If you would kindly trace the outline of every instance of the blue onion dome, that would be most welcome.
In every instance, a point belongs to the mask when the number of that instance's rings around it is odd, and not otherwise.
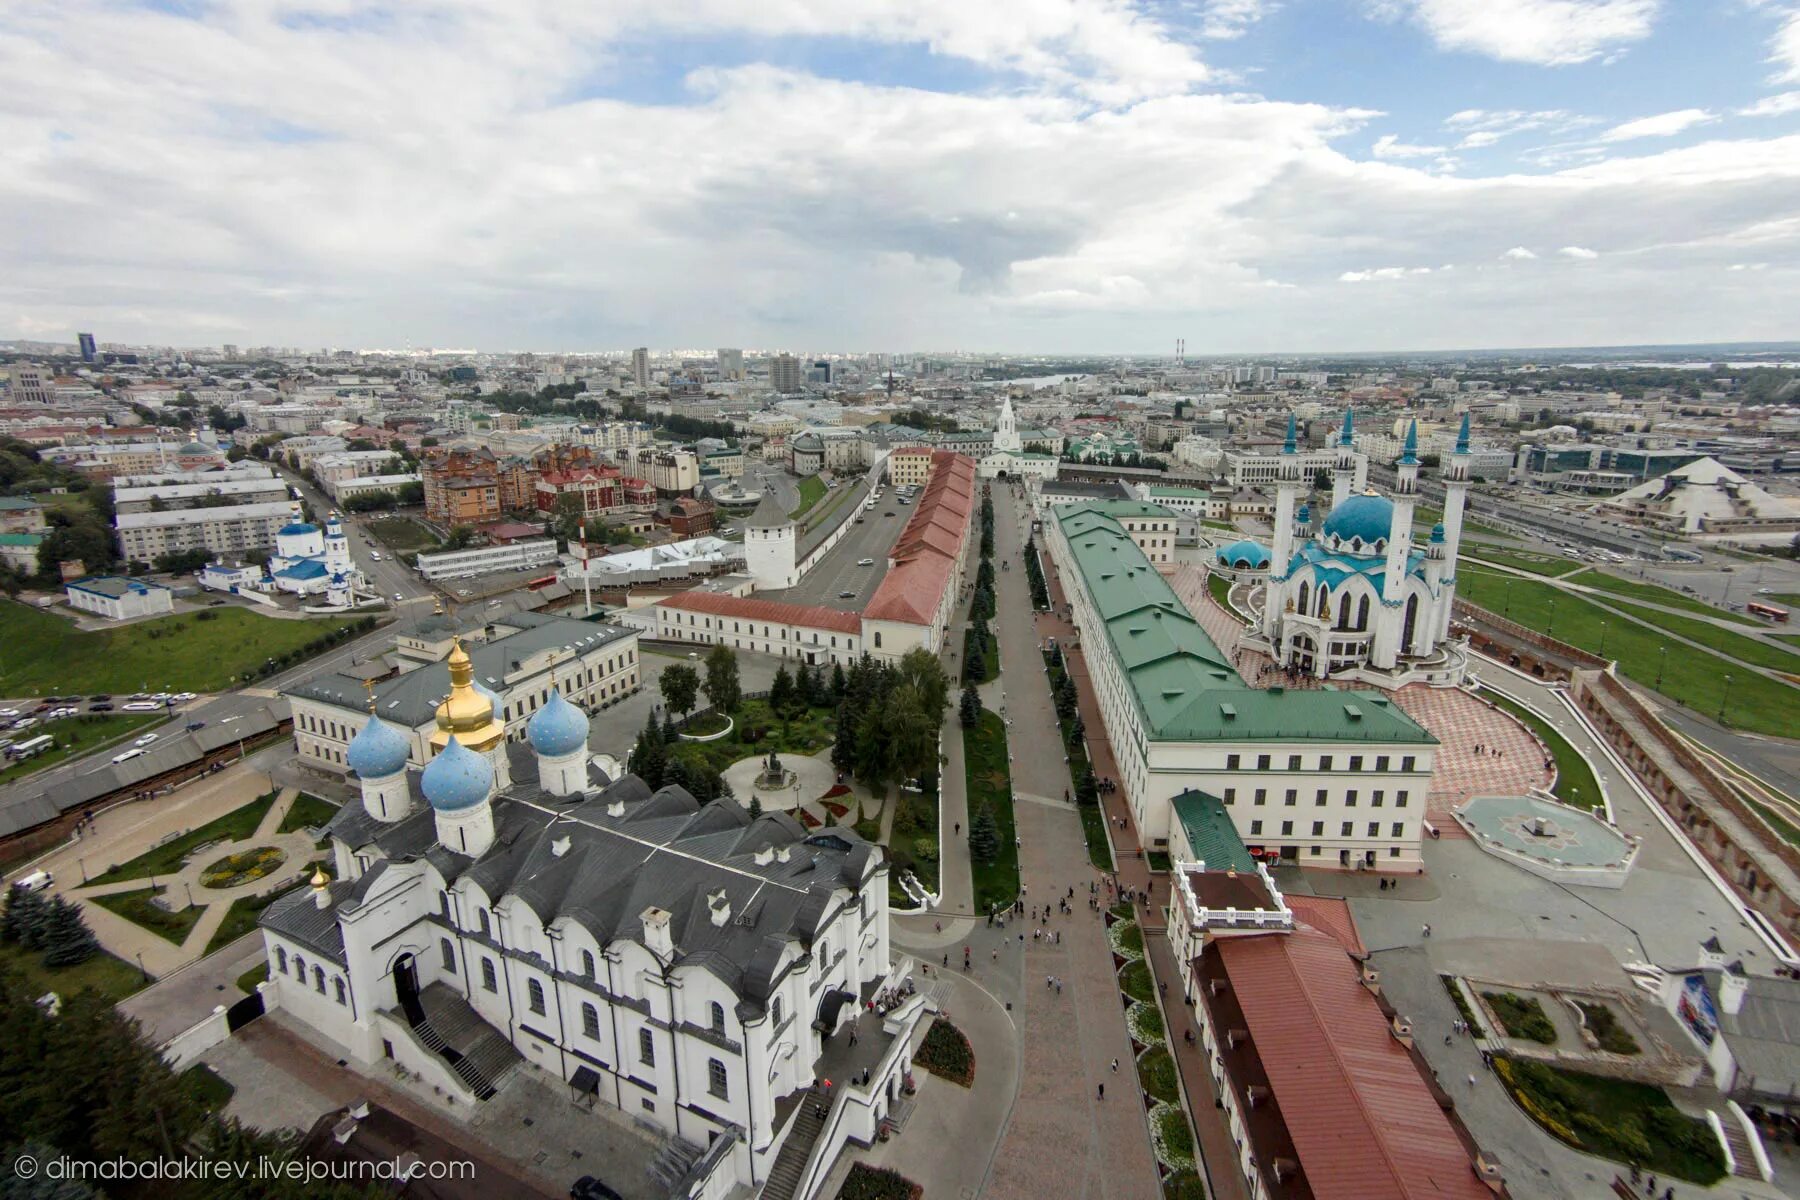
[[[487,801],[494,786],[494,771],[487,759],[465,747],[452,734],[444,748],[424,769],[421,779],[422,791],[434,810],[448,812],[472,808]]]
[[[410,756],[410,746],[405,736],[392,726],[371,713],[371,717],[349,744],[346,754],[346,764],[362,779],[384,778],[404,768]]]
[[[564,697],[560,690],[552,689],[549,701],[536,712],[527,724],[527,736],[535,751],[543,756],[558,757],[586,748],[589,735],[589,724],[586,715]]]
[[[1391,536],[1394,508],[1390,499],[1377,495],[1366,494],[1350,497],[1333,509],[1323,523],[1322,532],[1325,537],[1336,538],[1345,543],[1359,538],[1364,546],[1372,546],[1378,541],[1385,541]]]

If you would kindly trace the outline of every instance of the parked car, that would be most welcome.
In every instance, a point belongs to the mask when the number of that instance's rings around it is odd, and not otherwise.
[[[113,698],[111,694],[96,694],[88,697],[90,702],[102,702],[111,701]]]
[[[15,708],[0,709],[0,719],[6,720],[15,719],[20,715],[20,711]]]
[[[122,710],[128,712],[153,712],[160,711],[163,706],[158,703],[145,700],[128,702],[122,706]]]
[[[619,1193],[593,1176],[587,1175],[579,1178],[570,1188],[570,1200],[623,1200]]]
[[[198,698],[196,693],[184,691],[173,695],[171,699],[177,702],[187,702]]]
[[[114,710],[114,705],[106,702],[101,702],[90,705],[89,712],[96,713],[110,712]]]
[[[47,871],[39,870],[15,880],[13,886],[29,891],[42,891],[52,886],[54,879],[53,874]]]
[[[226,605],[226,601],[220,599],[216,599],[208,602],[208,607],[218,607]]]
[[[838,598],[843,599],[854,599],[857,594],[855,591],[849,590],[845,590],[838,593]]]

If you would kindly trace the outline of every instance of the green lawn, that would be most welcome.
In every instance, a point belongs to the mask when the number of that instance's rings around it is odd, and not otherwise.
[[[182,1086],[199,1101],[202,1107],[211,1113],[223,1110],[235,1092],[235,1087],[203,1063],[197,1063],[182,1072],[179,1077]]]
[[[1176,1065],[1168,1050],[1162,1047],[1156,1047],[1146,1051],[1137,1063],[1139,1077],[1145,1091],[1157,1100],[1172,1104],[1178,1104],[1180,1099]]]
[[[1603,797],[1595,775],[1587,760],[1558,732],[1534,713],[1508,698],[1489,689],[1484,689],[1482,695],[1519,719],[1543,741],[1555,762],[1557,779],[1552,791],[1556,798],[1574,807],[1597,811],[1603,809]]]
[[[168,911],[153,902],[153,898],[166,895],[166,887],[157,887],[88,898],[85,902],[97,904],[177,945],[182,944],[205,910],[203,905],[195,905]],[[176,895],[174,903],[185,903],[185,895]]]
[[[235,982],[237,987],[247,994],[255,994],[258,985],[269,978],[269,964],[266,959],[256,966],[240,975]]]
[[[1572,580],[1576,585],[1595,588],[1609,593],[1725,620],[1732,623],[1753,627],[1761,627],[1762,623],[1686,595],[1676,590],[1645,582],[1624,579],[1595,570],[1587,570]]]
[[[772,749],[780,753],[815,755],[832,742],[835,729],[835,710],[830,708],[810,708],[798,717],[787,719],[777,718],[764,699],[744,700],[733,715],[735,726],[731,737],[707,743],[683,742],[672,750],[673,755],[692,763],[701,763],[720,773],[738,760],[756,755],[766,755]],[[739,797],[747,805],[749,797]]]
[[[1235,613],[1235,609],[1230,602],[1229,595],[1233,585],[1232,580],[1223,575],[1216,572],[1210,572],[1207,577],[1208,590],[1214,601],[1227,611]]]
[[[144,690],[221,691],[268,659],[284,656],[327,634],[350,628],[352,622],[340,619],[281,620],[233,607],[180,614],[103,631],[83,632],[63,617],[16,603],[0,603],[0,695],[23,696],[75,692],[124,694]]]
[[[1664,665],[1662,651],[1671,644],[1663,634],[1609,613],[1584,599],[1541,581],[1468,568],[1459,573],[1459,596],[1505,617],[1510,605],[1510,619],[1598,655],[1605,621],[1605,655],[1617,660],[1621,672],[1644,686],[1655,688],[1661,667],[1661,694],[1716,719],[1727,700],[1724,675],[1733,673],[1724,725],[1777,736],[1791,736],[1796,689],[1707,652],[1675,644]]]
[[[298,881],[282,889],[264,896],[242,897],[232,902],[219,928],[209,941],[204,953],[211,954],[255,929],[258,917],[278,897],[306,885],[312,874],[313,864],[309,863]]]
[[[1229,522],[1203,518],[1200,523],[1203,527],[1230,532],[1237,532],[1237,527]]]
[[[56,748],[0,770],[0,784],[5,784],[35,773],[70,758],[85,755],[136,732],[145,726],[162,722],[166,718],[160,713],[82,715],[48,723],[12,736],[21,741],[40,734],[49,734],[57,740]]]
[[[174,873],[197,847],[210,843],[236,841],[249,837],[255,830],[279,793],[274,790],[180,837],[153,848],[127,862],[113,866],[90,882],[107,883]]]
[[[1791,845],[1800,846],[1800,828],[1776,809],[1762,801],[1746,796],[1744,798],[1781,837]]]
[[[408,517],[390,516],[366,522],[363,526],[367,532],[387,546],[401,553],[433,549],[439,545],[439,539],[431,530]]]
[[[974,906],[978,913],[1014,902],[1020,888],[1015,824],[1004,720],[997,714],[984,708],[975,728],[963,730],[968,804],[971,822],[984,803],[991,808],[999,830],[998,852],[993,863],[973,863]]]
[[[147,986],[145,977],[138,967],[102,951],[85,962],[68,967],[53,968],[44,966],[38,953],[25,950],[13,943],[0,942],[0,968],[17,974],[25,980],[29,994],[35,997],[54,990],[61,997],[69,997],[84,989],[92,989],[115,1003]]]
[[[1504,1056],[1495,1058],[1495,1070],[1528,1114],[1554,1136],[1583,1150],[1622,1163],[1635,1164],[1648,1173],[1709,1186],[1724,1175],[1723,1152],[1704,1121],[1680,1112],[1661,1087],[1607,1078]]]
[[[1503,565],[1538,575],[1549,576],[1559,576],[1579,569],[1580,564],[1560,555],[1496,549],[1484,546],[1478,547],[1472,546],[1463,551],[1465,557]]]
[[[1691,618],[1662,613],[1624,602],[1615,602],[1614,607],[1648,623],[1662,628],[1744,662],[1788,672],[1800,671],[1800,658],[1786,649]]]
[[[798,485],[799,505],[789,513],[790,519],[798,520],[813,508],[828,493],[824,480],[816,475],[803,477]]]
[[[339,811],[339,806],[307,793],[300,793],[278,826],[277,833],[296,832],[306,828],[321,827],[330,821]]]

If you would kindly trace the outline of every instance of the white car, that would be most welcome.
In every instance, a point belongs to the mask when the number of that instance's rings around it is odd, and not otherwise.
[[[871,558],[866,557],[858,560],[857,565],[864,567],[872,566],[875,561]]]
[[[370,551],[370,559],[377,562],[382,561],[382,557],[379,552]]]
[[[145,751],[140,748],[133,748],[112,757],[111,762],[115,764],[119,764],[144,755]]]
[[[403,602],[404,598],[403,593],[395,593],[393,597],[395,603]]]
[[[163,708],[161,704],[149,701],[128,702],[121,707],[121,711],[128,712],[152,712],[159,711]]]
[[[197,694],[190,692],[182,692],[174,694],[171,698],[177,702],[184,702],[191,701],[197,698]]]
[[[171,698],[169,693],[163,692],[153,693],[150,699],[157,702],[166,702]]]
[[[20,715],[20,711],[15,708],[0,709],[0,719],[12,719],[16,718]]]
[[[155,733],[148,733],[135,740],[134,746],[141,747],[147,746],[159,739],[159,735]]]

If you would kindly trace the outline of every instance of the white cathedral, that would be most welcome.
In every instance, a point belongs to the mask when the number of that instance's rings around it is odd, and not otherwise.
[[[729,797],[702,804],[676,785],[653,791],[637,776],[608,779],[588,750],[589,718],[556,687],[528,723],[524,742],[508,743],[493,693],[475,681],[472,662],[458,641],[448,657],[452,690],[438,707],[430,762],[411,771],[407,736],[371,712],[345,755],[362,791],[327,826],[335,875],[273,902],[260,918],[271,974],[261,994],[365,1067],[387,1064],[464,1103],[480,1104],[522,1072],[536,1072],[578,1104],[608,1106],[663,1135],[659,1183],[679,1195],[762,1187],[772,1179],[815,1187],[845,1139],[873,1142],[909,1081],[910,1041],[926,1004],[889,960],[888,867],[879,850],[845,827],[809,831],[785,812],[753,817]]]
[[[1413,528],[1419,466],[1416,421],[1409,426],[1402,453],[1395,465],[1396,484],[1392,498],[1370,491],[1351,494],[1359,468],[1350,412],[1346,412],[1333,466],[1332,507],[1315,533],[1307,504],[1296,504],[1305,485],[1292,415],[1278,468],[1276,509],[1268,575],[1257,636],[1280,665],[1317,678],[1350,673],[1366,681],[1396,685],[1424,675],[1456,678],[1463,660],[1449,640],[1459,548],[1470,478],[1470,426],[1466,414],[1442,475],[1446,495],[1442,523],[1435,525],[1423,547],[1414,546]]]

